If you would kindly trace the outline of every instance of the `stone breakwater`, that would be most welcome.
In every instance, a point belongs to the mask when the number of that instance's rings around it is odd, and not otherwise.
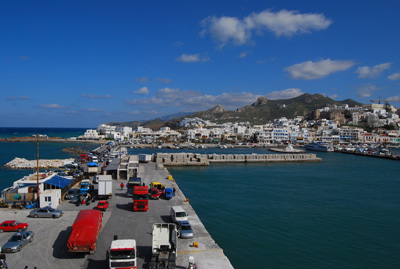
[[[306,153],[302,154],[207,154],[185,153],[157,153],[156,163],[161,163],[167,166],[207,166],[211,163],[250,163],[273,162],[319,162],[323,160],[315,155],[317,154],[310,154]]]
[[[14,169],[32,169],[37,167],[37,160],[28,160],[23,158],[19,158],[17,157],[3,166],[8,167]],[[62,166],[68,163],[70,163],[74,161],[74,159],[40,159],[39,162],[39,168],[54,168]]]

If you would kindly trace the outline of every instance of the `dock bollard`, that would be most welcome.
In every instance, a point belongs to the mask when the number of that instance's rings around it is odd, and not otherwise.
[[[186,198],[186,202],[190,203],[189,202],[189,198]]]

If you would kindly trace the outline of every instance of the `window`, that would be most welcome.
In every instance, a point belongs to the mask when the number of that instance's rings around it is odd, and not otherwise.
[[[49,197],[45,196],[45,201],[47,202],[51,202],[51,197]]]

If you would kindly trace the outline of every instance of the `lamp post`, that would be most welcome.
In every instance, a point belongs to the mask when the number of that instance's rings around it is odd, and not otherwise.
[[[36,134],[37,150],[37,172],[36,170],[37,174],[37,196],[38,204],[38,208],[40,208],[40,199],[39,182],[39,136],[40,135]]]

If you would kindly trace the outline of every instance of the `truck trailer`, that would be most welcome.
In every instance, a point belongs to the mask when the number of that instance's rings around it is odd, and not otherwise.
[[[136,186],[134,187],[133,202],[133,211],[148,211],[148,190],[147,186]]]
[[[115,235],[110,247],[107,252],[107,256],[109,265],[108,268],[113,269],[137,269],[136,248],[136,241],[133,239],[118,239]]]
[[[100,232],[102,224],[102,213],[97,210],[89,209],[91,210],[83,210],[78,213],[77,217],[72,226],[72,230],[67,243],[68,252],[77,253],[85,253],[94,254],[96,249],[96,243],[98,235]]]
[[[112,197],[113,189],[112,183],[112,179],[111,175],[99,175],[98,178],[98,197],[107,199]]]
[[[163,268],[174,269],[176,265],[177,251],[177,228],[175,224],[171,223],[157,223],[153,225],[152,240],[152,257],[149,264],[149,269],[156,269]]]
[[[151,161],[152,159],[152,155],[146,154],[139,154],[138,156],[140,164],[141,163],[146,163]]]

